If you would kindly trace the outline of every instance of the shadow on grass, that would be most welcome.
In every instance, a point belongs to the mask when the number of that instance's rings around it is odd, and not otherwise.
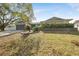
[[[77,31],[43,31],[41,32],[48,33],[59,34],[66,34],[75,35],[79,35],[79,32]]]

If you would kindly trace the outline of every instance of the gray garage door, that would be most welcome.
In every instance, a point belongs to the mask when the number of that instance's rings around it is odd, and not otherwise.
[[[24,30],[25,26],[24,24],[20,25],[16,25],[16,30]]]

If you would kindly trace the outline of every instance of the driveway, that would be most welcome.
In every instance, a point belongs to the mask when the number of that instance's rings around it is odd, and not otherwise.
[[[22,31],[17,30],[19,31],[15,30],[7,31],[9,30],[0,32],[0,37],[3,36],[9,35],[17,32],[24,32]]]

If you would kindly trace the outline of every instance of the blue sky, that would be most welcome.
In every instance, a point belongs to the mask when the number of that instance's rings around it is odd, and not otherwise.
[[[68,19],[66,18],[71,19],[69,18],[75,19],[79,19],[79,4],[77,3],[35,3],[31,4],[33,5],[34,14],[36,18],[35,22],[36,20],[37,22],[46,20],[52,17],[57,17],[64,18]]]

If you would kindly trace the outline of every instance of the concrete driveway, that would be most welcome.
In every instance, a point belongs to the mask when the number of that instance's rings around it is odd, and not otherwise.
[[[3,36],[9,35],[17,32],[24,32],[22,31],[17,30],[19,31],[15,30],[7,31],[9,30],[0,32],[0,37]]]

